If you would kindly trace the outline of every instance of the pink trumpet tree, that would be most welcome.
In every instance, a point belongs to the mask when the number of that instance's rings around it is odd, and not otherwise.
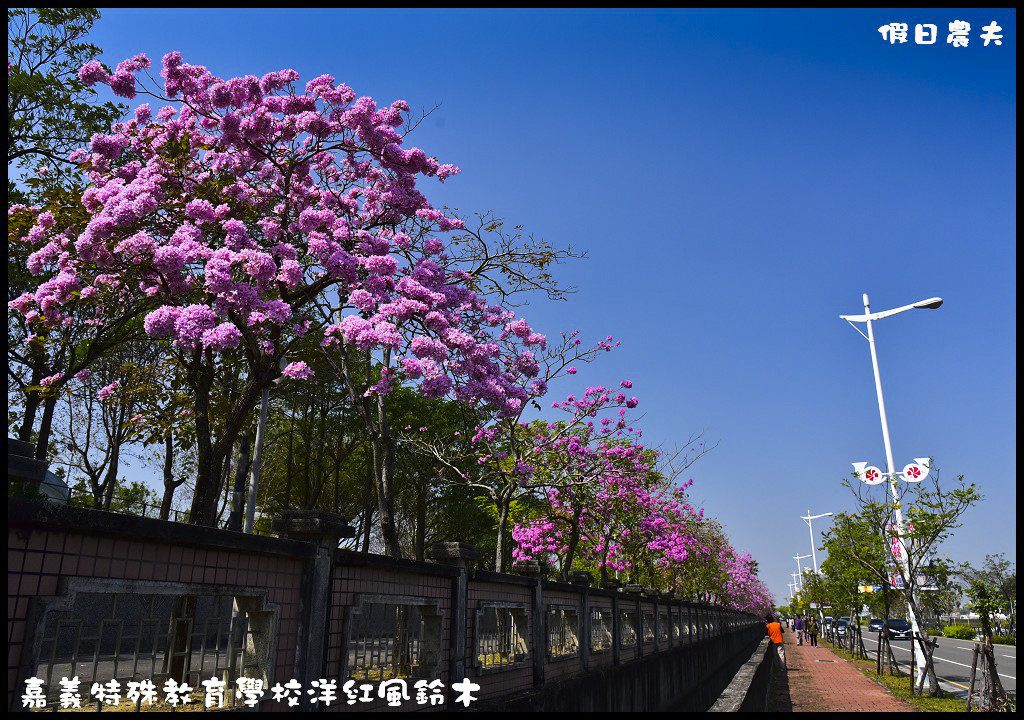
[[[730,546],[723,553],[721,559],[725,571],[726,579],[721,599],[724,604],[737,610],[763,615],[774,607],[773,596],[757,575],[757,564],[748,553],[740,553]]]
[[[511,386],[526,391],[486,414],[489,419],[477,427],[470,444],[472,456],[467,456],[467,446],[456,439],[415,434],[406,439],[409,443],[440,461],[460,483],[483,492],[492,502],[497,520],[495,567],[499,572],[505,569],[512,553],[509,544],[513,502],[548,488],[551,475],[544,467],[547,451],[569,442],[579,444],[569,436],[580,427],[594,426],[594,420],[599,414],[636,407],[637,400],[616,389],[601,387],[590,388],[581,399],[573,396],[552,406],[567,413],[568,418],[552,425],[525,422],[522,417],[531,407],[540,410],[539,401],[548,393],[549,383],[577,372],[576,363],[591,363],[600,353],[611,351],[617,344],[610,336],[590,347],[583,347],[577,332],[562,334],[558,342],[550,342],[543,336],[534,334],[524,321],[514,320],[506,323],[493,348],[496,356],[504,359],[505,381]],[[481,378],[471,367],[457,367],[455,396],[468,401],[484,399],[497,390],[494,380]],[[617,416],[594,431],[598,436],[616,433],[626,427],[624,418]],[[623,382],[623,388],[631,387],[631,383]]]
[[[30,245],[29,271],[44,278],[38,289],[11,303],[33,329],[58,326],[76,312],[100,329],[124,307],[132,307],[148,336],[169,344],[179,356],[193,398],[199,463],[191,522],[212,523],[222,466],[264,388],[280,375],[282,361],[294,352],[308,331],[318,329],[323,344],[376,355],[383,363],[377,383],[355,394],[382,398],[397,380],[417,381],[425,395],[441,396],[453,389],[453,371],[469,379],[459,387],[463,398],[490,403],[501,416],[516,412],[527,399],[525,390],[515,386],[492,345],[486,343],[488,330],[518,322],[486,305],[465,287],[465,277],[445,270],[436,259],[444,247],[436,236],[461,227],[461,222],[432,207],[416,185],[420,176],[445,180],[459,171],[418,148],[405,148],[401,129],[410,109],[404,100],[381,106],[324,74],[300,86],[294,69],[222,80],[202,66],[187,64],[178,53],[168,53],[161,64],[162,90],[141,79],[151,62],[141,54],[123,62],[112,73],[94,60],[81,68],[80,77],[86,84],[104,83],[123,98],[145,95],[167,104],[155,110],[140,104],[132,118],[93,138],[89,149],[72,153],[93,183],[82,196],[83,222],[64,226],[42,211],[22,241]],[[244,368],[245,384],[215,422],[212,398],[219,371],[227,365]],[[523,353],[542,340],[520,321],[514,332]],[[284,371],[295,380],[310,379],[309,369],[293,362]]]

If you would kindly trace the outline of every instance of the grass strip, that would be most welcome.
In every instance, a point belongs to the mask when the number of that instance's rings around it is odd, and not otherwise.
[[[919,695],[912,692],[911,681],[909,675],[895,676],[886,674],[877,675],[875,671],[876,665],[875,660],[866,660],[855,658],[846,650],[837,646],[832,651],[838,656],[850,662],[861,672],[870,679],[882,684],[891,696],[912,705],[922,711],[929,712],[966,712],[966,701],[940,688],[938,696]]]

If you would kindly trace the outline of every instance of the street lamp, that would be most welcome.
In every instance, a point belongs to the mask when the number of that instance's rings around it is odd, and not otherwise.
[[[253,533],[255,518],[257,492],[261,473],[262,454],[269,401],[270,385],[263,387],[258,421],[256,443],[250,478],[250,485],[244,519],[243,532],[249,534]],[[283,356],[279,361],[279,370],[283,371],[287,363]],[[285,378],[280,375],[272,381],[273,386],[278,384]]]
[[[892,453],[873,331],[871,322],[912,309],[935,309],[943,304],[942,298],[931,298],[883,312],[871,313],[868,294],[863,295],[864,315],[840,315],[869,342],[886,457],[888,472],[884,474],[874,467],[870,467],[865,463],[854,463],[855,471],[866,484],[879,484],[887,476],[895,505],[896,535],[893,551],[897,552],[907,580],[908,612],[914,636],[918,638],[920,631],[916,617],[911,607],[913,595],[914,578],[911,574],[906,546],[903,540],[904,525],[895,478],[900,475],[908,482],[920,482],[929,471],[930,464],[927,458],[916,458],[915,463],[909,464],[900,473],[896,472]],[[913,660],[925,679],[922,687],[927,688],[929,683],[924,667],[924,659],[917,651],[916,645],[911,643]],[[854,322],[865,322],[868,334],[864,334]]]
[[[812,556],[808,555],[799,555],[794,557],[797,564],[797,574],[800,578],[800,588],[803,589],[802,576],[802,571],[800,563],[800,560],[804,559]]]
[[[812,520],[834,515],[830,512],[811,516],[808,509],[808,516],[801,516],[801,518],[807,522],[809,529],[811,542],[812,556],[815,574],[819,574],[815,553],[815,543],[813,537],[813,532],[811,528]]]

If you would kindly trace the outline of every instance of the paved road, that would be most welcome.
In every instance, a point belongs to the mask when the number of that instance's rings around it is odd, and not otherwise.
[[[939,638],[937,647],[933,656],[937,676],[945,689],[965,697],[969,683],[970,672],[974,642],[946,638]],[[1005,690],[1016,694],[1016,646],[994,645],[997,672]],[[909,642],[891,642],[897,659],[908,663],[910,657]],[[865,634],[865,646],[873,658],[876,643]]]

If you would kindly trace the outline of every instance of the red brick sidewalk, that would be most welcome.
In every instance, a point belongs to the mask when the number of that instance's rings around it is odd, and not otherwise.
[[[839,712],[843,711],[862,712],[915,712],[916,708],[889,696],[883,687],[869,679],[850,663],[834,654],[831,649],[822,645],[813,648],[807,643],[798,647],[794,631],[787,630],[784,635],[788,672],[776,678],[774,711],[787,712]]]

